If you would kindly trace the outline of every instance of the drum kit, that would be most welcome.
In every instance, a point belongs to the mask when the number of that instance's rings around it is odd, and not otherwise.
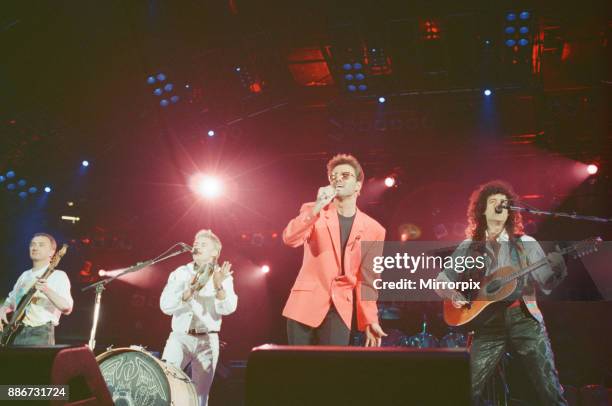
[[[428,319],[427,314],[431,312],[421,306],[418,311],[423,311],[421,331],[414,335],[408,335],[396,328],[384,328],[387,336],[382,338],[382,347],[401,347],[424,348],[466,348],[468,345],[468,336],[455,328],[450,327],[447,333],[440,340],[428,331]],[[379,306],[379,319],[388,321],[392,323],[396,322],[402,318],[402,306],[397,304],[381,303]],[[352,336],[351,345],[358,346],[364,345],[365,341],[365,336],[361,333]],[[414,302],[412,307],[419,307]]]
[[[159,359],[142,347],[138,346],[131,346],[127,348],[109,349],[96,357],[102,374],[115,405],[136,406],[179,405],[189,406],[198,404],[197,394],[194,385],[190,379],[182,370]]]

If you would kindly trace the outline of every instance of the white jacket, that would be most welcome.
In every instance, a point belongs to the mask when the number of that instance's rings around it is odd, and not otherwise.
[[[160,297],[160,307],[163,313],[172,316],[172,331],[185,333],[192,328],[202,332],[211,331],[219,332],[222,316],[228,315],[236,311],[238,298],[234,290],[233,280],[231,276],[225,279],[222,285],[226,295],[224,300],[217,300],[211,276],[203,288],[187,301],[182,300],[183,292],[187,289],[195,274],[193,262],[178,268],[171,273]]]

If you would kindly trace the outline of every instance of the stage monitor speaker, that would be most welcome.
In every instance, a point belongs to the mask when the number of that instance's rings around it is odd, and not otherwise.
[[[59,346],[29,347],[12,347],[0,349],[0,385],[69,385],[70,401],[51,402],[51,404],[74,405],[113,405],[112,399],[95,358],[94,354],[85,346]]]
[[[471,406],[471,384],[469,364],[469,353],[463,349],[368,348],[358,347],[288,346],[265,345],[253,349],[248,360],[246,386],[247,406],[279,406],[398,405],[438,406],[442,405]]]

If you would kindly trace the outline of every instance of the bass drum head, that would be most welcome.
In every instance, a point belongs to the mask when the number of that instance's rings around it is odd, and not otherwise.
[[[115,405],[126,406],[189,405],[197,405],[197,396],[191,380],[179,369],[157,359],[143,350],[130,348],[119,348],[105,352],[96,358],[103,376]]]

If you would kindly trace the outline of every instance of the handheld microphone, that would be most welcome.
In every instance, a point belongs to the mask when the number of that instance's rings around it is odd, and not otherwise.
[[[503,210],[504,209],[508,209],[509,200],[503,200],[495,207],[495,211],[497,214],[501,214]]]

